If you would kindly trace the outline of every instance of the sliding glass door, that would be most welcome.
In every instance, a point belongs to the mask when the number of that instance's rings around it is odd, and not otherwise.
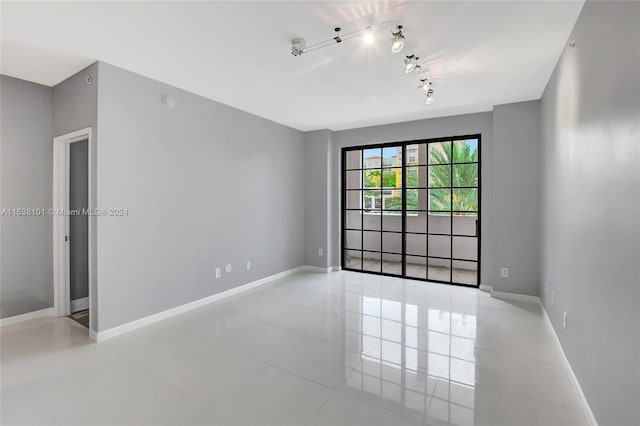
[[[343,148],[342,247],[342,269],[478,287],[480,266],[480,135]]]

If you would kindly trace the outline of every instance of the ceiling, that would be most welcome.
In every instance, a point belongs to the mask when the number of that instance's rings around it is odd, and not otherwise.
[[[1,73],[52,86],[98,59],[274,121],[305,131],[324,128],[341,129],[490,110],[496,104],[539,99],[583,5],[583,1],[554,1],[386,2],[293,2],[271,1],[237,2],[1,2]],[[378,31],[374,45],[365,46],[359,38],[296,57],[290,55],[290,39],[303,36],[309,44],[332,37],[334,26],[341,26],[345,32],[388,21],[404,24],[407,41],[433,76],[436,103],[424,105],[424,92],[417,88],[417,76],[403,73],[402,55],[393,55],[389,49],[389,32]]]

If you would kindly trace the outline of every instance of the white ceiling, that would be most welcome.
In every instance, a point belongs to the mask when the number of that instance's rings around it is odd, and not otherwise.
[[[413,2],[391,2],[387,0],[368,2],[95,2],[1,2],[1,73],[52,86],[98,59],[301,130],[328,128],[333,130],[489,110],[496,104],[539,99],[582,7],[583,1]],[[297,57],[290,55],[290,39],[299,35],[311,43],[332,37],[334,26],[341,26],[345,32],[387,20],[404,24],[407,40],[433,73],[436,103],[426,106],[415,76],[404,75],[401,55],[390,54],[388,33],[379,33],[372,47],[356,39]]]

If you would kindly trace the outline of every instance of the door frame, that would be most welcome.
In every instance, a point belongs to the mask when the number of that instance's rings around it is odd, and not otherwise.
[[[91,126],[53,138],[53,246],[54,298],[54,314],[59,317],[71,315],[70,284],[70,246],[64,237],[69,235],[69,216],[65,213],[69,210],[70,156],[70,144],[87,140],[88,148],[88,208],[94,212],[96,208],[96,200],[94,191],[95,179],[94,173],[95,169],[95,142]],[[96,307],[93,301],[94,296],[93,292],[96,287],[96,259],[94,247],[96,239],[96,215],[90,214],[88,218],[88,272],[89,276],[88,289],[88,297],[90,312],[90,323],[89,330],[94,330],[91,318],[95,315],[93,311]]]
[[[453,136],[439,137],[391,142],[383,142],[341,147],[340,164],[341,181],[340,186],[340,259],[341,269],[356,272],[429,282],[472,288],[479,288],[481,284],[481,262],[482,220],[482,133],[476,133]],[[407,276],[405,272],[406,246],[406,175],[404,171],[406,167],[406,146],[416,144],[425,144],[461,140],[466,139],[478,139],[478,204],[477,227],[477,279],[475,285],[456,283],[451,281],[440,281],[427,278],[425,279]],[[348,151],[390,147],[396,147],[403,146],[403,158],[402,163],[403,175],[402,244],[402,274],[398,275],[389,273],[354,269],[346,267],[345,250],[349,250],[345,247],[346,233],[346,169],[346,156]],[[449,232],[453,233],[453,223]],[[453,255],[451,255],[452,264],[453,269]],[[453,212],[450,219],[453,222]]]

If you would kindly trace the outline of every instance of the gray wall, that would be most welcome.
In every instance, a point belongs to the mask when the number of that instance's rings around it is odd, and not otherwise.
[[[329,147],[333,131],[325,130],[311,131],[304,134],[304,174],[305,190],[304,199],[305,213],[304,220],[305,224],[304,259],[306,265],[326,268],[330,266],[328,221],[329,213],[327,202],[329,195],[329,169],[328,165]],[[323,256],[319,256],[319,248],[324,250]]]
[[[302,265],[304,261],[304,146],[303,133],[101,62],[98,108],[98,208],[128,208],[127,217],[100,217],[98,221],[98,238],[99,326],[104,330],[280,272]],[[175,109],[168,109],[161,103],[164,94],[174,95],[177,103]],[[233,272],[214,279],[214,268],[232,264]],[[252,260],[252,269],[247,271],[244,264],[248,260]]]
[[[0,149],[1,175],[1,209],[24,208],[47,208],[52,206],[52,188],[50,184],[52,176],[52,90],[48,87],[2,75],[0,79],[1,119]],[[52,221],[47,215],[35,217],[1,217],[0,306],[0,316],[4,318],[53,306],[52,257]]]
[[[576,41],[575,51],[567,46],[542,97],[543,157],[541,271],[541,293],[543,302],[574,371],[600,425],[640,425],[640,251],[640,84],[640,2],[588,2],[583,8],[570,39]],[[568,329],[562,327],[562,311],[568,312]]]
[[[88,297],[89,268],[88,261],[88,216],[79,214],[69,216],[70,256],[70,293],[71,301]],[[69,208],[80,212],[89,208],[88,191],[88,141],[81,141],[70,144],[70,151]]]
[[[97,143],[97,118],[99,71],[97,62],[96,62],[53,87],[53,136],[58,136],[88,127],[92,127],[92,135],[95,147]],[[91,291],[90,311],[91,321],[91,326],[94,331],[98,331],[98,313],[97,268],[93,267],[89,280]],[[96,177],[96,171],[95,166],[92,171],[93,185],[90,190],[97,198]],[[93,239],[90,249],[95,257],[97,248],[97,240]],[[95,164],[97,151],[93,150],[91,161]],[[87,84],[86,79],[88,75],[92,78],[91,84]],[[96,233],[97,219],[94,223],[93,233]],[[96,208],[93,204],[90,208]]]
[[[494,197],[491,211],[493,227],[489,230],[492,245],[487,248],[493,255],[495,260],[493,280],[494,290],[531,295],[538,295],[539,279],[539,240],[540,224],[539,220],[540,176],[540,101],[532,101],[496,106],[493,112],[493,144],[492,181],[486,183],[492,186]],[[509,278],[501,278],[498,273],[501,266],[509,267]]]

